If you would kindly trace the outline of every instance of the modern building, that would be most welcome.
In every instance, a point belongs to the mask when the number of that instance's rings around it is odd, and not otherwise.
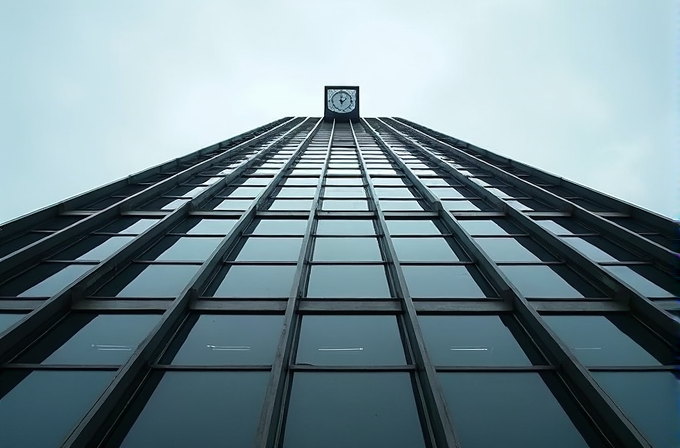
[[[1,225],[0,234],[0,448],[85,447],[482,448],[679,447],[679,423],[675,349],[680,323],[677,317],[680,285],[674,276],[678,255],[678,224],[665,217],[400,118],[360,118],[358,87],[334,86],[324,90],[324,117],[285,118]]]

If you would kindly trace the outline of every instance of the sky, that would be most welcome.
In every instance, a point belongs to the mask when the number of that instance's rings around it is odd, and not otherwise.
[[[322,116],[324,85],[360,85],[362,116],[399,116],[667,216],[680,218],[680,172],[678,86],[680,4],[679,0],[347,0],[341,1],[189,0],[0,0],[0,223],[286,116]]]

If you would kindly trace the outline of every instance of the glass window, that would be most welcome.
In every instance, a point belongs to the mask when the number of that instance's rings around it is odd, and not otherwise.
[[[544,220],[536,220],[537,223],[546,229],[556,234],[575,234],[592,233],[592,231],[586,228],[571,219],[567,218],[566,219]]]
[[[550,261],[556,258],[552,256],[530,238],[525,238],[476,238],[475,240],[480,246],[489,256],[494,262],[511,262],[526,261],[530,262],[539,261]]]
[[[174,210],[180,207],[190,200],[188,199],[181,199],[161,198],[152,201],[146,204],[141,208],[144,210],[165,211],[169,211]]]
[[[188,333],[177,353],[172,360],[172,364],[179,365],[267,365],[273,363],[279,339],[281,335],[284,319],[282,315],[235,315],[205,314],[200,315]]]
[[[424,178],[420,180],[423,184],[429,187],[434,187],[441,186],[446,187],[450,186],[449,181],[448,183],[446,179],[438,178]]]
[[[406,184],[403,178],[397,177],[372,177],[371,180],[374,186],[378,187],[379,186],[405,186]]]
[[[604,266],[604,268],[642,294],[648,297],[657,297],[661,298],[674,297],[678,295],[678,290],[677,281],[657,271],[653,267],[645,266],[637,266],[633,267],[623,266]],[[655,282],[649,280],[646,276],[653,278]],[[675,293],[669,291],[674,291]]]
[[[402,266],[408,288],[412,297],[417,298],[483,298],[487,296],[477,283],[471,274],[471,268],[464,266]]]
[[[316,191],[316,187],[284,187],[275,195],[279,198],[313,198]]]
[[[42,263],[32,268],[15,279],[0,287],[0,295],[8,296],[29,297],[51,297],[76,280],[87,272],[96,267],[95,265],[87,265],[81,264],[71,265],[59,263]]]
[[[378,198],[404,198],[409,199],[414,197],[413,193],[407,188],[391,187],[376,187],[375,190]]]
[[[268,298],[285,298],[289,296],[293,282],[296,266],[248,265],[236,265],[229,268],[221,282],[211,287],[215,291],[211,295],[216,297],[235,298],[255,298],[259,297]]]
[[[150,219],[144,218],[140,219],[128,218],[122,218],[115,221],[109,225],[101,229],[102,232],[107,232],[136,235],[142,233],[150,227],[158,222],[158,219]]]
[[[445,238],[434,238],[430,237],[422,238],[410,238],[396,237],[391,240],[395,248],[398,259],[402,262],[427,261],[459,261],[459,258],[448,243]]]
[[[313,200],[311,199],[278,199],[274,200],[268,210],[296,210],[309,211],[311,208]]]
[[[40,447],[59,446],[89,410],[111,381],[116,372],[110,371],[42,371],[9,370],[0,373],[0,383],[4,394],[0,400],[0,419],[2,426],[0,433],[0,446],[7,448]]]
[[[362,177],[329,177],[325,179],[326,185],[345,186],[363,186],[364,182]]]
[[[316,186],[319,181],[319,177],[288,177],[283,183],[284,186],[294,186],[292,185],[298,186],[303,185],[312,186]]]
[[[393,236],[396,235],[412,235],[425,234],[429,235],[434,234],[441,234],[441,232],[432,221],[428,220],[388,220],[386,221],[389,233]]]
[[[131,236],[108,237],[93,235],[82,240],[56,255],[54,258],[60,260],[77,260],[100,261],[108,257],[119,250],[125,245],[135,238]]]
[[[356,187],[326,187],[324,191],[324,197],[331,198],[350,198],[365,198],[366,194],[364,188]]]
[[[594,261],[599,262],[622,261],[636,261],[638,258],[621,248],[599,237],[589,237],[585,238],[573,237],[566,237],[562,240],[569,244]]]
[[[303,317],[296,359],[298,364],[345,366],[392,365],[405,364],[404,352],[395,316],[366,315],[362,316],[352,315],[307,315]]]
[[[223,211],[244,211],[249,208],[253,201],[254,200],[248,199],[241,200],[237,199],[227,199],[219,202],[213,201],[209,204],[216,204],[212,207],[208,207],[209,209]]]
[[[365,211],[369,210],[368,202],[365,200],[340,200],[326,199],[322,201],[322,210],[329,211],[341,211],[345,210],[350,211]]]
[[[461,219],[457,221],[461,226],[464,229],[471,235],[497,235],[520,234],[524,232],[506,220],[466,220]]]
[[[555,448],[568,448],[601,446],[595,441],[586,441],[555,397],[550,389],[555,389],[557,381],[551,374],[541,374],[533,372],[505,372],[501,373],[491,372],[440,373],[439,377],[450,412],[462,446],[471,448],[504,447],[542,448],[549,446]],[[546,383],[546,379],[552,383],[550,388]]]
[[[344,238],[316,238],[315,243],[313,257],[313,261],[382,261],[380,249],[376,238]]]
[[[0,313],[0,333],[4,332],[7,329],[23,318],[26,314],[12,313]]]
[[[588,366],[653,366],[661,364],[660,358],[667,364],[672,364],[674,360],[670,349],[657,340],[642,327],[639,323],[629,316],[621,315],[602,316],[598,315],[548,315],[542,317],[550,327],[568,346],[581,363]],[[633,334],[640,343],[632,339]]]
[[[128,448],[144,446],[184,447],[193,446],[205,448],[214,448],[226,446],[254,446],[257,428],[270,372],[256,371],[252,372],[186,371],[170,371],[163,374],[156,373],[148,387],[158,384],[146,403],[134,403],[129,415],[123,421],[122,430],[115,436],[112,445]],[[121,434],[128,428],[127,434]]]
[[[139,258],[143,260],[174,261],[191,261],[202,262],[208,259],[208,258],[224,238],[198,237],[166,237]]]
[[[402,372],[378,373],[316,372],[295,372],[293,381],[289,407],[285,424],[283,448],[347,448],[404,447],[417,448],[425,446],[419,418],[415,403],[410,374]]]
[[[361,175],[361,170],[357,169],[328,169],[326,173],[330,176],[357,176]]]
[[[456,315],[436,316],[419,316],[419,321],[429,354],[434,364],[441,366],[525,366],[533,364],[523,350],[513,334],[520,334],[519,326],[511,316],[481,315]]]
[[[173,231],[180,233],[185,232],[191,235],[202,235],[213,234],[226,235],[230,233],[237,221],[236,219],[200,219],[195,225],[191,225],[195,222],[192,220],[188,220],[186,230],[177,228]]]
[[[447,199],[452,199],[476,197],[476,196],[467,190],[462,188],[457,189],[450,187],[448,188],[431,188],[432,193],[434,193],[437,197]]]
[[[258,235],[304,235],[307,225],[307,220],[281,219],[263,219],[258,222],[252,231],[253,234]]]
[[[380,208],[384,211],[398,211],[405,210],[409,211],[414,210],[424,210],[424,207],[416,200],[379,200]]]
[[[119,365],[124,364],[132,355],[141,341],[145,338],[160,320],[161,315],[149,314],[106,314],[98,315],[78,313],[69,316],[17,360],[23,363],[60,364]]]
[[[230,198],[254,198],[266,188],[263,186],[256,187],[254,186],[240,186],[235,189],[226,195]],[[230,189],[234,187],[226,187]]]
[[[593,377],[655,448],[674,448],[678,446],[678,381],[673,372],[592,372]]]
[[[534,298],[583,298],[584,294],[574,287],[572,283],[567,281],[562,275],[569,275],[573,277],[576,275],[563,266],[500,266],[500,270],[507,276],[510,281],[524,296]],[[590,288],[589,297],[600,297],[603,295]]]
[[[132,264],[111,281],[105,285],[97,292],[97,296],[113,296],[121,298],[131,297],[154,298],[177,297],[188,284],[200,267],[196,265],[162,265]]]
[[[391,298],[384,267],[375,265],[316,265],[311,267],[307,296],[314,298]]]
[[[269,237],[263,238],[251,237],[246,239],[245,243],[236,257],[236,261],[297,261],[300,255],[300,251],[302,238],[275,238]]]
[[[442,205],[446,210],[453,211],[474,211],[489,210],[485,207],[479,207],[485,204],[481,201],[476,201],[474,202],[466,200],[442,200]]]
[[[316,233],[319,235],[368,235],[375,234],[375,229],[372,220],[346,219],[319,219],[317,223],[317,228]]]

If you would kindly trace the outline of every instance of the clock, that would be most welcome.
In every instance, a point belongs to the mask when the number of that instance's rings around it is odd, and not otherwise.
[[[325,86],[325,112],[324,117],[329,120],[335,119],[338,120],[350,120],[355,121],[359,119],[359,86]]]

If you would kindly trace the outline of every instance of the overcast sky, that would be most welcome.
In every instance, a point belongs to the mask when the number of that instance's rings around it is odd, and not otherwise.
[[[0,223],[287,115],[322,115],[324,84],[360,85],[362,116],[400,116],[669,216],[680,216],[680,174],[678,94],[678,43],[679,3],[673,0],[534,0],[304,1],[0,0]]]

